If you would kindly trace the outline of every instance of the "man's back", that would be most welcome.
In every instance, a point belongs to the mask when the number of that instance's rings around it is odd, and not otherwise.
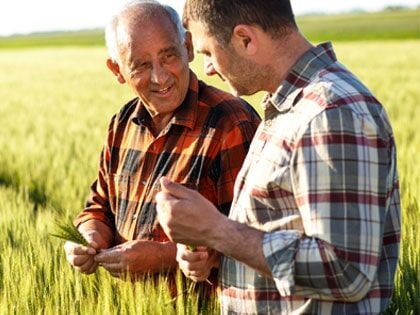
[[[391,128],[383,108],[365,87],[333,57],[332,46],[325,44],[316,48],[299,60],[279,89],[266,103],[266,116],[253,141],[249,154],[239,175],[234,203],[229,218],[267,232],[264,241],[264,253],[274,279],[265,278],[244,264],[227,257],[222,258],[222,304],[224,312],[251,313],[289,313],[293,311],[307,314],[350,313],[365,314],[378,313],[385,310],[391,296],[394,274],[398,257],[400,222],[399,196],[395,146]]]

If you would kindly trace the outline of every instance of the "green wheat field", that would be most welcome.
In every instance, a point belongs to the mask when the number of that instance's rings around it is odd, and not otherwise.
[[[0,302],[0,314],[197,314],[217,314],[220,308],[216,298],[207,303],[200,303],[196,294],[182,294],[172,301],[163,275],[156,284],[149,280],[133,282],[111,278],[103,269],[90,276],[81,275],[71,269],[65,259],[62,240],[50,237],[54,220],[70,220],[81,210],[91,182],[95,177],[99,152],[105,139],[107,123],[114,112],[133,96],[126,86],[120,86],[105,66],[106,52],[99,33],[91,32],[76,34],[63,34],[40,42],[38,37],[0,39]],[[359,76],[385,106],[392,122],[397,143],[402,203],[402,239],[399,266],[395,280],[395,291],[388,314],[420,314],[420,234],[417,226],[420,221],[420,124],[420,10],[414,11],[357,16],[325,17],[309,17],[298,20],[315,43],[327,38],[334,39],[337,54],[340,60]],[[199,57],[191,66],[202,79],[226,89],[221,82],[203,75]],[[247,99],[260,111],[259,103],[261,98],[261,94]],[[184,293],[189,284],[178,281],[179,291]],[[90,42],[83,37],[92,36]]]

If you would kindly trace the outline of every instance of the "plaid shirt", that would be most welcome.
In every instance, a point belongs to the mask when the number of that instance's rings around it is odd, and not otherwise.
[[[95,219],[104,222],[116,232],[116,243],[134,239],[148,239],[158,241],[167,241],[168,239],[156,220],[155,196],[159,189],[159,178],[164,175],[175,181],[197,190],[214,204],[222,212],[227,214],[231,206],[234,182],[249,148],[250,143],[260,121],[257,113],[244,101],[197,80],[196,76],[191,71],[189,90],[184,101],[176,111],[167,127],[155,138],[150,130],[151,118],[141,101],[137,98],[125,105],[119,113],[113,117],[109,126],[107,141],[101,154],[98,176],[92,185],[86,207],[76,220],[76,225]]]
[[[361,82],[337,61],[331,45],[326,43],[312,49],[299,59],[276,92],[265,99],[265,117],[256,134],[235,185],[235,193],[230,218],[265,232],[262,246],[266,261],[272,273],[272,278],[266,278],[247,266],[228,257],[223,257],[221,265],[222,313],[264,314],[376,314],[385,310],[390,302],[399,250],[400,228],[400,206],[395,145],[391,127],[384,109]]]

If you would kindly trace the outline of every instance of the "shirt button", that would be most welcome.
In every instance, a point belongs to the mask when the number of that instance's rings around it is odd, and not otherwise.
[[[272,125],[272,121],[270,120],[266,120],[265,123],[266,126],[270,127]]]
[[[133,222],[135,220],[137,220],[138,216],[137,214],[134,214],[132,218]]]

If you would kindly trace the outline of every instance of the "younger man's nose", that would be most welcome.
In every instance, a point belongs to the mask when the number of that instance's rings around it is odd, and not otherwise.
[[[217,72],[214,67],[210,59],[210,58],[205,56],[204,59],[204,71],[206,75],[211,76],[217,74]]]

